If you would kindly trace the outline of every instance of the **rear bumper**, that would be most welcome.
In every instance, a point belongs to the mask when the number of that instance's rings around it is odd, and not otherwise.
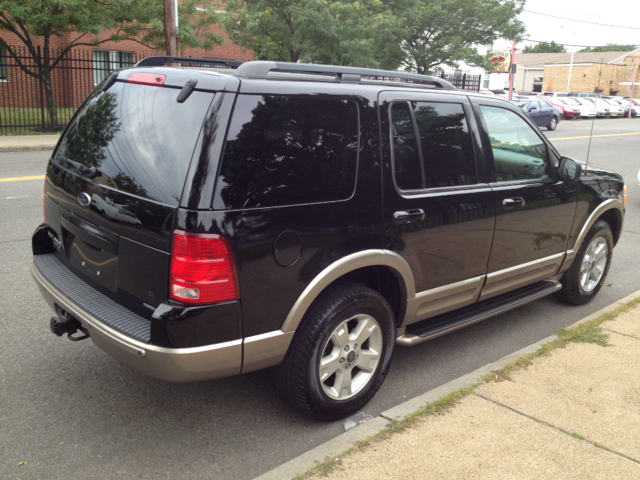
[[[242,339],[202,347],[184,348],[169,348],[154,346],[127,336],[106,325],[95,316],[60,292],[39,270],[34,262],[32,266],[32,275],[44,299],[55,312],[57,305],[81,322],[88,331],[94,344],[124,364],[154,378],[167,381],[184,382],[210,379],[236,375],[242,371]]]

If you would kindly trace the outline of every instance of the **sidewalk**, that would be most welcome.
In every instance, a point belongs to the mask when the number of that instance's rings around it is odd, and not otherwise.
[[[327,479],[438,479],[442,478],[523,479],[557,478],[568,479],[640,479],[640,304],[601,324],[602,332],[608,335],[609,347],[591,343],[572,343],[537,358],[526,368],[482,382],[481,378],[552,341],[552,337],[397,407],[319,447],[261,476],[259,480],[291,478],[328,459],[323,472],[330,472]],[[405,432],[385,436],[380,434],[393,419],[407,418],[412,412],[452,392],[477,383],[481,383],[444,414],[421,417]],[[593,320],[640,296],[639,291],[577,323]],[[351,453],[341,455],[351,447]],[[309,473],[307,478],[317,478]]]
[[[60,138],[60,134],[54,134],[50,135],[27,135],[5,136],[0,136],[0,152],[7,152],[26,151],[30,150],[34,151],[41,150],[52,150],[55,146]]]

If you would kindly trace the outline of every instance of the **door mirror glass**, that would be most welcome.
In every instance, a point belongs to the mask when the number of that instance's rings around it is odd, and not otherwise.
[[[575,181],[579,179],[581,175],[582,170],[581,165],[574,160],[570,158],[566,157],[562,157],[559,165],[557,170],[559,174],[564,180],[571,181]]]

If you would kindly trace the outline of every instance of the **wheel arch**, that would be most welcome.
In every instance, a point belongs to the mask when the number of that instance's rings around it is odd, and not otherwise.
[[[568,251],[564,262],[558,272],[558,274],[562,274],[569,269],[588,233],[591,228],[597,221],[601,219],[607,222],[611,229],[615,246],[620,237],[622,230],[624,218],[624,207],[620,200],[609,199],[597,206],[584,224],[572,247]]]
[[[613,237],[614,245],[616,245],[621,235],[624,216],[621,210],[613,208],[603,213],[598,219],[602,219],[608,223],[611,229]]]
[[[389,303],[394,311],[396,326],[400,325],[406,313],[407,299],[415,298],[415,285],[413,275],[409,266],[403,258],[396,253],[386,250],[366,250],[345,257],[333,263],[318,274],[297,299],[286,318],[281,328],[281,332],[292,332],[296,330],[305,314],[317,298],[329,287],[339,281],[348,280],[363,284],[381,294]]]
[[[612,231],[615,246],[619,238],[622,231],[624,216],[624,208],[622,204],[619,200],[609,199],[600,204],[591,214],[583,226],[571,250],[577,251],[580,247],[590,229],[598,220],[603,219],[608,223]]]

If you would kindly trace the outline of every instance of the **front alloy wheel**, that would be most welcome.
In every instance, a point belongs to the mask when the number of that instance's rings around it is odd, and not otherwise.
[[[587,248],[582,263],[580,275],[580,284],[583,291],[589,293],[599,284],[603,276],[608,263],[608,246],[606,240],[602,237],[595,237]]]
[[[589,230],[570,268],[565,272],[560,281],[563,287],[557,294],[558,298],[569,304],[580,305],[587,303],[595,296],[603,285],[611,263],[613,244],[613,237],[608,223],[603,220],[597,220]]]

